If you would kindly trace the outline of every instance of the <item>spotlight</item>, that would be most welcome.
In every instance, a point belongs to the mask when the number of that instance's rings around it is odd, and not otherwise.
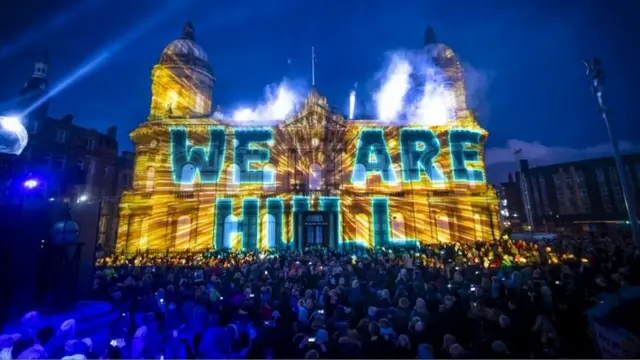
[[[23,184],[24,187],[30,190],[35,188],[39,185],[39,181],[36,179],[27,179]]]
[[[88,200],[88,196],[85,194],[84,194],[79,197],[78,196],[77,203],[82,203],[87,201]]]
[[[6,153],[15,155],[19,155],[23,151],[27,144],[28,140],[28,135],[26,130],[22,124],[22,119],[14,116],[0,116],[0,153]]]

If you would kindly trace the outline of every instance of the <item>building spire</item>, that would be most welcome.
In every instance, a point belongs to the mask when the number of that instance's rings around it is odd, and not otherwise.
[[[316,47],[312,46],[311,51],[311,73],[312,87],[315,88],[315,69],[316,59],[315,48]]]
[[[425,29],[424,40],[424,45],[427,46],[429,45],[438,43],[435,32],[431,26],[428,26],[426,30]]]
[[[48,67],[49,63],[49,59],[48,50],[45,50],[42,57],[40,61],[35,62],[34,67],[34,71],[32,77],[37,78],[41,78],[43,79],[47,77]]]
[[[195,33],[193,25],[191,21],[190,20],[185,24],[184,28],[182,38],[183,39],[195,41]]]

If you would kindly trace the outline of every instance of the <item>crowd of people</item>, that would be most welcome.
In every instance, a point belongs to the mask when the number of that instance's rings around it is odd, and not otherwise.
[[[587,239],[563,239],[545,243],[503,240],[490,243],[434,245],[417,248],[363,249],[354,253],[311,248],[301,252],[209,252],[205,253],[121,254],[98,259],[93,290],[97,299],[107,299],[122,311],[120,317],[111,325],[109,342],[99,354],[90,339],[76,339],[72,319],[58,329],[37,327],[37,314],[31,313],[24,318],[24,333],[3,336],[0,345],[5,358],[99,358],[201,359],[212,358],[420,358],[520,358],[595,357],[597,352],[584,312],[596,304],[598,294],[637,284],[640,279],[640,254],[628,240],[598,237]]]

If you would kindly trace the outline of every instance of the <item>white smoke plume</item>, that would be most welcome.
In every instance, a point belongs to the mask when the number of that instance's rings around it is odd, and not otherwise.
[[[274,84],[268,85],[265,89],[265,97],[263,101],[252,107],[242,107],[237,109],[232,113],[231,120],[241,125],[262,125],[273,124],[281,121],[292,115],[304,98],[304,90],[295,82],[291,82],[285,79],[278,84]]]
[[[454,118],[455,98],[453,92],[449,89],[451,84],[446,83],[441,71],[433,62],[429,53],[423,49],[409,51],[405,50],[394,51],[389,54],[389,60],[384,69],[376,77],[375,83],[376,89],[373,96],[378,119],[386,122],[431,125],[445,125]],[[483,94],[486,87],[486,81],[477,81],[486,78],[473,69],[469,69],[474,84],[483,84],[483,89],[470,89],[473,95]],[[467,68],[463,67],[466,79],[468,77]],[[467,95],[470,92],[467,83]]]

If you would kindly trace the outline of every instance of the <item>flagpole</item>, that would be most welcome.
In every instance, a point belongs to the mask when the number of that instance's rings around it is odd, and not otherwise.
[[[311,58],[312,82],[312,87],[315,87],[315,50],[313,46],[312,45],[311,52]]]

